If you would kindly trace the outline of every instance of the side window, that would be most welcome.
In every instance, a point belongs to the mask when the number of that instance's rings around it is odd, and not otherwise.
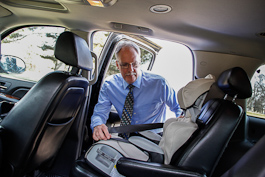
[[[257,69],[257,72],[255,72],[251,80],[252,88],[252,97],[247,100],[247,115],[260,118],[265,118],[265,77],[265,65],[262,66]]]
[[[103,48],[105,43],[106,43],[107,39],[110,34],[110,32],[100,31],[98,31],[94,33],[93,36],[93,51],[97,56],[98,57],[99,57]]]
[[[59,27],[53,27],[37,26],[35,27],[28,27],[17,30],[12,33],[3,39],[1,42],[2,51],[0,69],[1,76],[17,79],[23,80],[32,81],[36,82],[45,75],[50,72],[57,70],[64,70],[69,68],[54,57],[54,48],[56,40],[60,34],[66,29]]]
[[[187,47],[181,44],[164,40],[154,39],[149,39],[161,46],[161,49],[156,57],[153,68],[152,67],[152,72],[160,75],[167,79],[170,85],[174,88],[176,92],[185,85],[192,80],[193,76],[193,60],[191,52]]]
[[[160,46],[161,48],[158,54],[157,55],[152,69],[151,72],[158,74],[164,77],[168,82],[171,87],[175,89],[176,94],[179,90],[181,88],[191,81],[193,77],[193,60],[191,52],[187,47],[181,44],[173,42],[162,40],[150,38],[150,40],[154,42]],[[175,117],[175,115],[167,106],[167,113],[166,117],[168,118]]]

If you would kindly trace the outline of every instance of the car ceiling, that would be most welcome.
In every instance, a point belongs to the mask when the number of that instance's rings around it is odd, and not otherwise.
[[[265,32],[265,25],[264,21],[265,17],[265,0],[224,0],[220,1],[204,0],[119,0],[113,5],[105,8],[97,7],[93,7],[81,0],[40,0],[36,1],[26,0],[0,0],[1,9],[0,10],[0,30],[2,34],[7,28],[14,27],[21,25],[39,25],[43,24],[60,25],[72,29],[76,29],[84,31],[100,30],[113,31],[136,34],[147,36],[153,36],[162,39],[166,39],[187,45],[193,51],[206,51],[230,54],[265,60],[265,36],[258,35]],[[172,9],[170,13],[155,14],[150,11],[150,7],[157,4],[169,5]]]

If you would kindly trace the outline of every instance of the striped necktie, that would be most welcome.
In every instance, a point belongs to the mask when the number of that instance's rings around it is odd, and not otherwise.
[[[123,110],[122,115],[121,122],[121,126],[128,125],[132,124],[131,123],[131,120],[133,112],[134,99],[133,94],[133,90],[134,86],[130,84],[128,87],[129,89],[129,91],[126,97]],[[129,138],[129,133],[127,133],[121,136],[125,136],[123,137],[127,139]]]

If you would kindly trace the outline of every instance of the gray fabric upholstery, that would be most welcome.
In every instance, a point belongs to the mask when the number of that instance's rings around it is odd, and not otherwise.
[[[166,164],[170,164],[171,160],[171,159],[174,154],[190,137],[197,129],[198,128],[197,124],[193,122],[188,118],[171,118],[166,121],[164,125],[164,132],[161,140],[159,144],[164,153],[164,163]]]
[[[168,119],[165,123],[163,127],[163,135],[159,145],[164,152],[164,163],[169,164],[173,155],[191,136],[198,128],[196,121],[197,117],[201,110],[205,97],[211,86],[215,81],[213,75],[209,75],[204,78],[202,78],[191,81],[179,90],[177,95],[180,106],[184,112],[184,118],[174,118]]]
[[[207,94],[211,86],[215,81],[215,79],[213,75],[209,74],[205,78],[201,78],[191,81],[179,90],[177,94],[178,101],[180,106],[183,110],[185,117],[191,119],[191,121],[196,122],[197,115],[200,113],[203,104]]]

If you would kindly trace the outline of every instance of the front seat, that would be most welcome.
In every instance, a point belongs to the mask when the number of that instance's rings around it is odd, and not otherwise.
[[[55,57],[67,65],[72,66],[72,72],[56,71],[46,75],[38,82],[30,90],[14,107],[4,119],[1,124],[1,137],[3,148],[3,158],[1,172],[1,176],[22,176],[44,166],[49,166],[55,157],[78,113],[87,99],[88,95],[88,91],[89,81],[80,75],[82,70],[92,71],[93,65],[93,59],[87,44],[85,40],[71,32],[63,32],[57,40],[55,47]]]
[[[244,114],[243,109],[234,102],[236,98],[244,99],[250,97],[252,93],[251,85],[248,77],[244,70],[238,66],[225,71],[220,75],[217,81],[218,86],[226,95],[225,99],[218,99],[220,98],[211,99],[204,105],[197,119],[197,122],[199,127],[185,144],[177,150],[173,156],[169,165],[150,162],[139,161],[122,157],[118,161],[116,166],[119,173],[125,176],[130,177],[136,176],[139,177],[146,177],[150,176],[154,177],[165,176],[169,177],[172,176],[187,176],[191,177],[200,176],[211,176],[227,145]],[[230,96],[231,100],[226,97]]]

